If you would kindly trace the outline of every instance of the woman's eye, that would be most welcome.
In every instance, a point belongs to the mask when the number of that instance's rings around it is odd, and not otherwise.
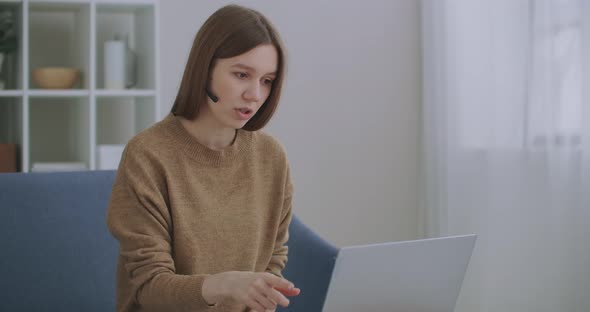
[[[272,79],[265,79],[264,82],[264,84],[268,85],[272,85],[273,81]]]
[[[233,74],[237,75],[235,76],[241,79],[247,78],[247,74],[243,72],[237,72]]]

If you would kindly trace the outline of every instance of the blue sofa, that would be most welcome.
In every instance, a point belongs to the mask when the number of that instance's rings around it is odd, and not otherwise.
[[[0,275],[0,311],[115,311],[115,275],[117,262],[118,246],[106,227],[106,210],[115,175],[115,171],[88,171],[88,172],[54,173],[0,174]],[[290,228],[290,256],[284,275],[303,290],[300,296],[291,298],[291,306],[279,311],[321,312],[338,249],[321,239],[295,217]]]

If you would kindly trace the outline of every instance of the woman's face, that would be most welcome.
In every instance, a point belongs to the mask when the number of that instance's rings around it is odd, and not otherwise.
[[[260,45],[245,53],[231,58],[218,59],[213,69],[210,87],[211,92],[218,97],[218,101],[214,102],[209,98],[204,113],[214,118],[222,128],[240,129],[253,117],[269,96],[276,75],[278,63],[278,56],[275,46],[268,44]]]

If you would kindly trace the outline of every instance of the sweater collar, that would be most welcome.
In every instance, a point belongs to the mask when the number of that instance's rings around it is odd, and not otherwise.
[[[218,167],[229,166],[235,163],[236,158],[247,145],[250,136],[248,132],[242,129],[238,129],[236,132],[236,136],[232,144],[221,151],[213,150],[197,141],[184,127],[180,122],[179,117],[169,114],[164,121],[166,124],[170,124],[173,140],[176,140],[181,145],[183,150],[192,158],[203,164]]]

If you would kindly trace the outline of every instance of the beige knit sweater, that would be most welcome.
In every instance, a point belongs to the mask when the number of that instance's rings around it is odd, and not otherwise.
[[[109,229],[120,244],[120,252],[117,276],[117,311],[245,311],[246,306],[224,301],[213,307],[208,306],[202,295],[201,286],[207,274],[229,271],[268,271],[280,276],[287,261],[288,226],[291,220],[291,206],[292,188],[286,156],[280,144],[270,136],[260,131],[254,132],[239,130],[233,144],[222,151],[214,151],[197,142],[183,127],[177,117],[171,115],[134,137],[127,145],[122,157],[110,200],[107,219]]]

